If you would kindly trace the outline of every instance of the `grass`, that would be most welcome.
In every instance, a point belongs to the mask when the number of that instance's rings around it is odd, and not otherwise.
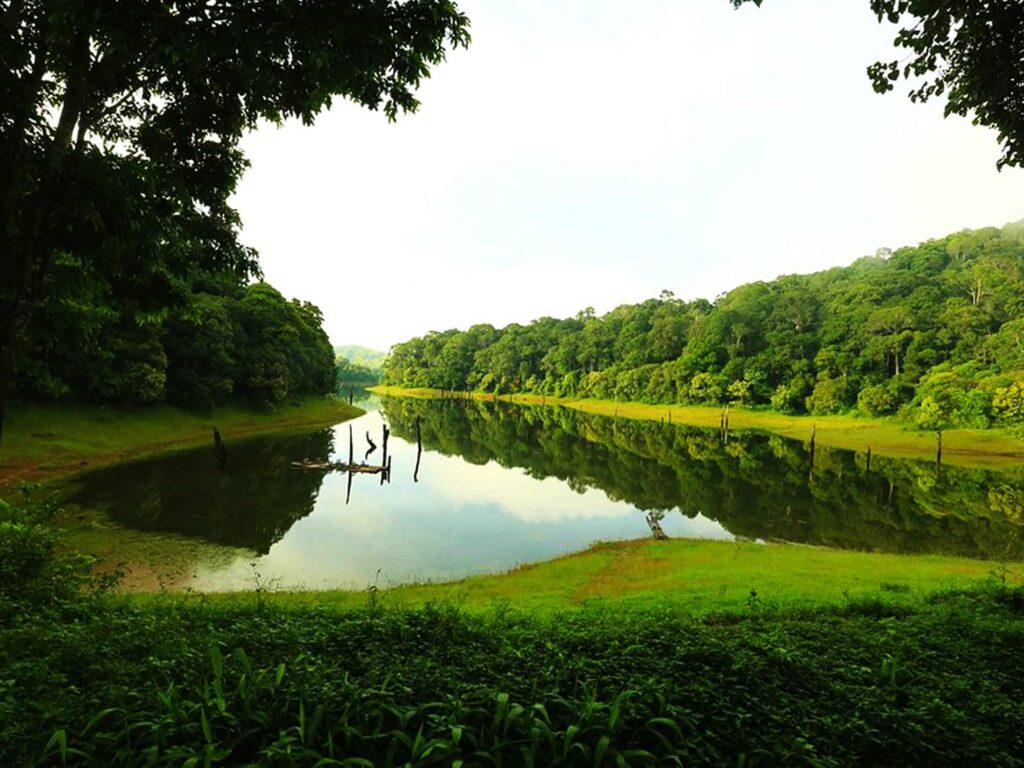
[[[363,411],[335,398],[315,398],[263,411],[236,405],[222,407],[207,413],[198,413],[166,405],[115,408],[94,406],[16,403],[9,406],[0,453],[0,490],[23,480],[43,481],[156,453],[209,443],[214,425],[226,438],[269,432],[277,432],[339,422],[359,415]]]
[[[936,438],[933,432],[917,430],[895,419],[881,419],[844,415],[820,416],[794,416],[768,411],[757,411],[733,407],[729,413],[730,427],[737,430],[752,429],[766,431],[807,442],[814,429],[816,444],[861,452],[871,449],[874,454],[896,458],[935,460]],[[476,399],[487,400],[495,399],[526,405],[558,405],[596,414],[631,419],[665,421],[699,427],[719,428],[722,412],[721,407],[668,405],[614,402],[609,400],[550,398],[534,395],[511,395],[495,396],[482,393],[464,393]],[[943,463],[959,466],[996,469],[1019,465],[1024,458],[1024,441],[1003,429],[952,429],[943,432]],[[441,396],[440,390],[412,389],[382,386],[371,389],[381,395],[428,398]]]
[[[916,605],[937,590],[965,588],[996,577],[1015,585],[1022,580],[1019,566],[952,557],[898,555],[845,551],[797,545],[675,539],[667,541],[642,540],[597,544],[586,551],[518,568],[505,574],[476,576],[449,583],[409,585],[367,592],[339,590],[265,593],[260,598],[281,606],[314,606],[344,609],[364,607],[369,603],[413,609],[432,603],[448,603],[479,613],[507,605],[538,616],[601,605],[617,608],[668,608],[697,616],[748,608],[752,603],[769,610],[814,609],[868,599],[891,605]],[[254,593],[230,592],[209,595],[211,601],[228,604],[251,601]],[[140,595],[134,598],[144,604],[154,598]]]

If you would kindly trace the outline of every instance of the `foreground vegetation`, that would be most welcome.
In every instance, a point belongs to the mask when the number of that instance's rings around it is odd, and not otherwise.
[[[670,292],[640,304],[621,306],[600,317],[589,308],[568,319],[544,318],[499,329],[483,323],[462,331],[433,332],[394,346],[384,368],[385,383],[400,386],[683,405],[710,404],[761,405],[782,413],[834,414],[855,411],[872,417],[900,413],[905,420],[931,430],[954,427],[1024,426],[1024,221],[1002,227],[956,233],[945,238],[860,259],[848,267],[742,285],[711,302],[705,300],[681,301]]]
[[[170,765],[377,766],[478,765],[655,766],[1023,765],[1024,683],[1017,651],[1024,636],[1024,593],[996,579],[970,590],[924,594],[911,601],[846,598],[828,605],[775,607],[751,591],[741,607],[694,616],[675,602],[590,602],[583,611],[527,613],[500,603],[483,612],[465,612],[450,601],[408,609],[386,606],[372,590],[346,612],[320,605],[282,605],[259,592],[231,602],[163,597],[141,605],[95,591],[80,593],[85,563],[71,555],[55,555],[53,532],[41,525],[48,508],[0,504],[0,547],[19,556],[0,559],[0,760],[9,765]],[[885,594],[900,597],[895,584]]]
[[[19,403],[12,408],[5,431],[3,451],[0,455],[0,490],[20,480],[43,480],[171,449],[210,443],[212,426],[216,426],[225,438],[335,423],[359,415],[362,411],[334,398],[312,398],[300,402],[263,410],[241,405],[226,406],[203,413],[162,405],[117,408],[59,404]]]

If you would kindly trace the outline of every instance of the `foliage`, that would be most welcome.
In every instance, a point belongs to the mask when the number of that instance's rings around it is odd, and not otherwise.
[[[30,496],[35,487],[25,485],[21,491],[21,498],[16,501],[0,499],[0,619],[20,606],[37,606],[73,598],[81,587],[91,581],[90,570],[93,562],[91,558],[73,553],[58,552],[57,547],[60,535],[51,525],[58,512],[56,500],[51,496],[34,500]]]
[[[337,383],[342,384],[375,385],[380,383],[382,373],[380,368],[375,368],[362,364],[353,362],[339,355],[335,362]]]
[[[0,6],[0,396],[0,429],[9,380],[37,319],[38,306],[61,294],[66,263],[90,280],[118,291],[122,342],[132,330],[147,338],[127,344],[127,359],[112,342],[103,346],[120,378],[105,396],[158,400],[165,385],[151,321],[168,308],[177,280],[190,279],[193,269],[232,273],[241,280],[258,274],[255,252],[239,243],[239,218],[229,201],[247,164],[239,145],[243,134],[263,121],[299,120],[308,125],[338,97],[384,112],[390,120],[417,107],[415,89],[445,57],[447,49],[468,44],[468,20],[450,0],[372,0],[356,3],[243,0],[236,2],[156,2],[141,0],[14,0]],[[308,375],[312,361],[288,359],[277,350],[288,334],[273,340],[261,331],[253,367],[241,380],[261,399],[276,400],[290,392],[296,367]],[[214,381],[210,395],[223,391],[223,381]]]
[[[268,406],[303,396],[334,392],[334,354],[322,327],[322,314],[313,304],[286,300],[267,283],[246,284],[234,274],[194,271],[190,280],[177,282],[169,307],[139,322],[137,302],[119,294],[117,288],[68,265],[68,285],[43,304],[27,337],[29,351],[14,381],[15,393],[29,397],[118,404],[168,402],[206,410],[235,396]]]
[[[524,392],[563,397],[586,397],[656,403],[718,403],[724,400],[771,407],[782,412],[838,413],[855,409],[873,416],[918,409],[926,395],[947,410],[949,424],[981,428],[991,425],[993,392],[1010,385],[1024,367],[1024,227],[1014,223],[1003,228],[961,232],[889,254],[863,258],[848,267],[739,286],[711,303],[702,300],[683,302],[668,292],[641,304],[621,306],[600,317],[588,310],[568,319],[541,318],[526,326],[515,324],[502,329],[480,324],[466,331],[433,332],[394,346],[384,368],[384,381],[398,386],[505,393]],[[1013,424],[1017,411],[1003,409],[1000,423]]]
[[[508,610],[477,618],[442,605],[403,613],[375,606],[341,613],[313,608],[282,610],[256,600],[243,607],[168,601],[146,609],[102,601],[70,618],[24,615],[0,629],[0,652],[8,661],[0,694],[0,755],[7,764],[138,765],[543,765],[841,766],[845,765],[1020,766],[1019,733],[1024,721],[1024,690],[1015,665],[1021,625],[1016,592],[995,589],[943,597],[914,611],[870,602],[811,612],[767,614],[753,595],[745,612],[698,621],[674,611],[593,610],[543,621]]]

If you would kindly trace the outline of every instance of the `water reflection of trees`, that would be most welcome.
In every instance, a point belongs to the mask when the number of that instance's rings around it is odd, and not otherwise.
[[[326,461],[332,452],[333,434],[329,429],[306,435],[255,439],[231,444],[226,472],[218,471],[213,450],[196,450],[119,466],[85,475],[73,496],[75,503],[106,508],[115,521],[140,530],[180,533],[265,554],[297,520],[311,513],[323,480],[324,472],[291,470],[290,462],[307,457]]]
[[[386,399],[383,407],[396,435],[409,439],[419,415],[425,447],[479,464],[495,461],[504,466],[523,468],[533,477],[557,477],[578,491],[596,487],[612,499],[626,501],[647,512],[678,510],[690,518],[699,512],[714,519],[738,536],[781,539],[845,548],[899,552],[936,553],[1020,559],[1023,554],[1024,473],[945,467],[937,477],[934,464],[874,457],[869,473],[862,455],[819,447],[812,467],[805,447],[799,442],[762,434],[734,433],[724,447],[717,432],[596,416],[571,409],[523,407],[481,402]]]

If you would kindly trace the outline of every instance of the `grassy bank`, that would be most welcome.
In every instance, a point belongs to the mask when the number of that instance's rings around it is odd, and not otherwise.
[[[814,429],[817,444],[861,452],[871,449],[874,454],[898,458],[934,460],[936,452],[935,433],[913,429],[895,419],[874,419],[856,416],[794,416],[773,412],[730,408],[730,427],[737,430],[752,429],[767,431],[798,440],[808,441]],[[577,400],[526,395],[493,396],[481,393],[469,393],[473,399],[502,401],[528,405],[559,405],[591,413],[622,418],[668,422],[710,428],[719,428],[722,411],[720,407],[640,404],[587,399]],[[1004,430],[952,429],[943,432],[943,462],[951,465],[985,468],[995,468],[1019,465],[1024,459],[1024,441]],[[441,396],[438,390],[376,387],[372,391],[385,395],[428,398]]]
[[[936,590],[966,588],[994,578],[1015,585],[1024,576],[1018,564],[1004,564],[953,557],[901,555],[846,551],[798,545],[677,539],[666,541],[638,540],[595,545],[586,551],[522,567],[503,574],[472,577],[449,583],[411,585],[371,591],[270,592],[260,598],[283,606],[364,607],[368,602],[412,609],[437,601],[477,612],[505,605],[540,615],[604,604],[619,608],[670,609],[697,616],[756,607],[769,610],[814,609],[868,599],[891,605],[918,605]],[[209,595],[214,602],[233,603],[252,601],[252,592]]]
[[[124,408],[89,406],[17,403],[10,406],[0,449],[0,491],[22,480],[42,481],[163,451],[211,443],[211,429],[216,426],[226,438],[336,423],[363,413],[339,399],[321,398],[261,411],[237,405],[218,408],[209,413],[197,413],[165,405]]]

